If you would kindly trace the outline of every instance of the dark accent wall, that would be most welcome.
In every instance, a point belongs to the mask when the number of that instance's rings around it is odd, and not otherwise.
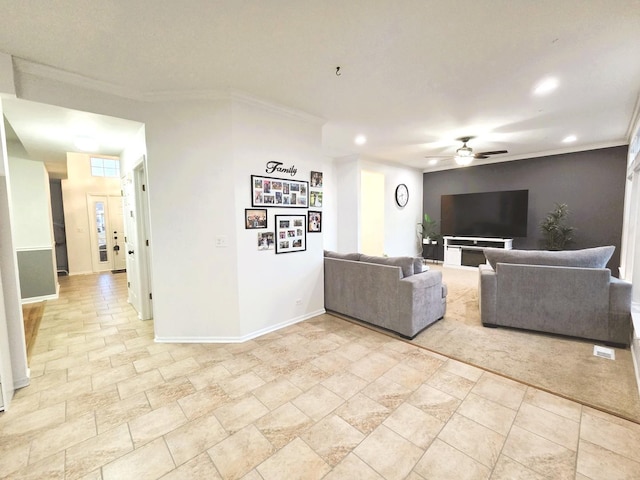
[[[608,265],[614,276],[618,276],[623,219],[625,180],[628,146],[621,146],[595,150],[469,167],[423,174],[423,212],[440,221],[440,196],[446,194],[471,193],[491,191],[529,189],[528,226],[527,237],[514,238],[514,249],[542,249],[542,237],[539,226],[546,215],[553,208],[555,203],[567,203],[570,212],[568,224],[576,228],[573,242],[569,248],[575,249],[606,245],[614,245],[617,249]]]

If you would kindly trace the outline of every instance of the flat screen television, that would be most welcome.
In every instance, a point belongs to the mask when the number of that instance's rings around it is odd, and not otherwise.
[[[490,192],[445,195],[441,195],[441,231],[442,235],[510,238],[527,236],[528,206],[528,190],[513,190]]]

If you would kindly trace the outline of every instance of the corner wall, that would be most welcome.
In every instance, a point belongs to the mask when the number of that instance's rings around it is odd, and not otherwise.
[[[337,187],[337,203],[339,207],[337,214],[337,250],[343,253],[360,251],[362,242],[360,175],[363,170],[384,174],[384,223],[383,227],[384,245],[384,253],[389,256],[421,256],[422,252],[416,233],[416,225],[421,221],[423,192],[421,171],[404,166],[381,162],[374,159],[352,157],[334,158],[333,163]],[[407,184],[409,192],[409,202],[403,209],[395,203],[395,190],[399,183]]]
[[[19,277],[23,303],[40,301],[57,297],[58,287],[55,263],[54,241],[52,235],[52,217],[49,190],[49,178],[43,162],[17,157],[9,148],[9,162],[12,202],[14,244],[17,254]]]

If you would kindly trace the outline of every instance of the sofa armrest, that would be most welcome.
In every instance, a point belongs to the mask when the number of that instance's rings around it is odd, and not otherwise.
[[[609,297],[609,336],[613,342],[623,345],[629,345],[631,340],[631,313],[632,287],[631,283],[611,276],[610,282]]]
[[[442,272],[434,270],[430,270],[422,273],[401,279],[398,284],[398,312],[399,316],[396,331],[406,337],[411,338],[427,326],[444,316],[447,301],[442,297],[447,293],[442,283]]]
[[[496,273],[491,266],[484,264],[479,265],[478,295],[479,307],[481,318],[483,325],[495,325],[497,321],[497,280]]]

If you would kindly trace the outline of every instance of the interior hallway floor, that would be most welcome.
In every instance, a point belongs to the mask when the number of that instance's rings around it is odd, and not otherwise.
[[[0,413],[0,478],[31,479],[244,479],[248,480],[295,479],[597,479],[640,478],[640,425],[601,412],[447,358],[395,338],[326,314],[240,344],[155,344],[152,321],[142,322],[128,303],[125,274],[60,277],[60,300],[47,302],[30,358],[31,385],[18,391],[8,412]],[[210,321],[225,321],[212,312]]]

